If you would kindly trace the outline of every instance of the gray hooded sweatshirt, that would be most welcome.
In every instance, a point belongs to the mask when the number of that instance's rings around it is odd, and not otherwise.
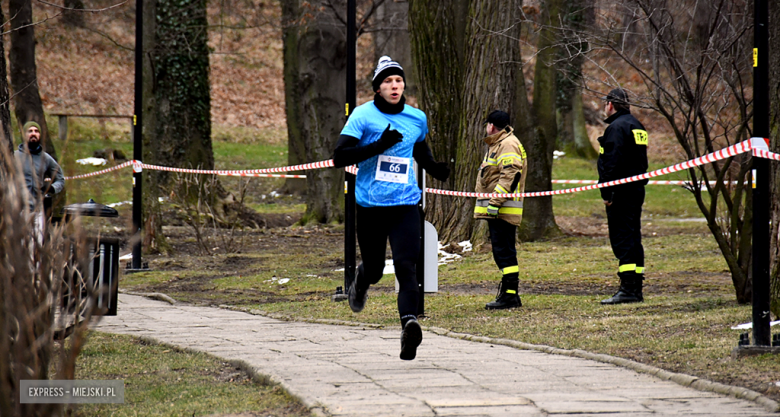
[[[44,193],[55,194],[61,192],[64,188],[64,178],[61,167],[58,164],[49,154],[42,150],[37,153],[28,153],[22,143],[14,154],[18,168],[20,169],[24,176],[28,192],[28,199],[30,210],[34,212],[37,203]],[[44,182],[44,178],[51,178],[51,183]]]

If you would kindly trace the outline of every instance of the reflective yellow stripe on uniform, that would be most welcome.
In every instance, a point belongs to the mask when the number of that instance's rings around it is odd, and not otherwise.
[[[495,187],[494,192],[499,193],[506,193],[504,194],[510,193],[505,188],[498,184]]]
[[[501,207],[499,207],[499,215],[503,214],[522,215],[523,211],[523,201],[514,201],[510,200],[503,203]],[[474,213],[479,214],[487,214],[487,207],[489,204],[489,199],[478,199],[475,206]]]
[[[519,267],[516,265],[514,266],[507,267],[502,269],[502,274],[507,275],[505,274],[515,273],[519,273]]]
[[[515,153],[505,153],[500,155],[497,159],[501,164],[502,165],[511,165],[516,158],[518,160],[518,162],[522,162],[522,157],[519,155]]]
[[[508,294],[515,294],[518,292],[514,290],[506,290],[505,292]]]
[[[636,273],[639,274],[643,274],[644,272],[644,267],[636,267]]]
[[[636,271],[637,267],[636,264],[626,264],[618,266],[620,267],[618,271],[619,273],[631,271]]]
[[[604,148],[600,146],[599,149],[599,154],[604,154]]]
[[[518,208],[500,207],[498,214],[507,214],[522,215],[523,213],[523,208]],[[479,214],[488,214],[487,207],[475,207],[474,213]]]

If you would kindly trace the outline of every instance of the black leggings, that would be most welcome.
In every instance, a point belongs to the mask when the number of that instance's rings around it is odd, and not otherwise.
[[[420,214],[418,206],[413,205],[382,207],[363,207],[357,204],[357,236],[361,254],[360,278],[355,285],[364,290],[381,279],[385,263],[385,256],[388,238],[390,243],[396,277],[399,283],[398,304],[399,315],[403,321],[410,316],[416,316],[419,292],[416,276],[416,266],[420,253]]]

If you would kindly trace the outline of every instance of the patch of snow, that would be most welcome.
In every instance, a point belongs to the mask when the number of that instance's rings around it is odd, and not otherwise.
[[[87,157],[89,158],[80,159],[76,160],[77,163],[83,165],[101,166],[106,165],[107,161],[107,160],[103,158]]]
[[[750,322],[746,323],[735,326],[732,326],[731,329],[737,330],[752,329],[754,323]],[[774,321],[770,322],[770,327],[775,325],[780,324],[780,320],[776,320],[778,321]]]

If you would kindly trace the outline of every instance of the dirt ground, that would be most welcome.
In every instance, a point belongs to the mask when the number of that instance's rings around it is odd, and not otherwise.
[[[299,227],[294,224],[300,219],[300,215],[276,214],[266,214],[267,228],[261,229],[249,229],[242,233],[244,244],[239,252],[220,256],[204,256],[191,229],[186,226],[165,226],[164,231],[173,250],[172,255],[159,254],[146,256],[144,260],[150,263],[151,269],[159,271],[190,271],[185,278],[175,278],[168,282],[146,287],[144,291],[174,293],[186,296],[187,301],[198,304],[213,305],[227,304],[292,302],[321,297],[315,292],[305,292],[290,296],[283,296],[274,292],[255,289],[246,289],[215,292],[211,283],[215,279],[255,274],[261,265],[258,256],[286,253],[310,253],[328,247],[329,253],[327,259],[318,265],[306,265],[320,276],[338,278],[341,273],[334,270],[344,267],[342,252],[344,243],[343,228],[330,226]],[[653,278],[646,283],[646,292],[654,294],[677,294],[681,292],[700,293],[729,281],[731,277],[726,273],[696,273],[695,283],[690,279],[692,272],[680,271],[673,273],[656,272]],[[520,291],[525,294],[602,295],[616,291],[616,279],[605,283],[596,283],[585,280],[558,280],[554,281],[525,278],[520,283]],[[558,217],[556,220],[567,236],[607,238],[606,218]],[[456,295],[483,295],[495,292],[495,283],[490,280],[478,283],[460,284],[439,283],[439,292]],[[662,222],[653,222],[642,230],[645,235],[680,233]],[[377,292],[392,292],[392,287],[376,287]],[[473,256],[470,252],[459,252],[460,256]],[[523,251],[522,244],[517,249]],[[489,247],[482,252],[490,251]]]

